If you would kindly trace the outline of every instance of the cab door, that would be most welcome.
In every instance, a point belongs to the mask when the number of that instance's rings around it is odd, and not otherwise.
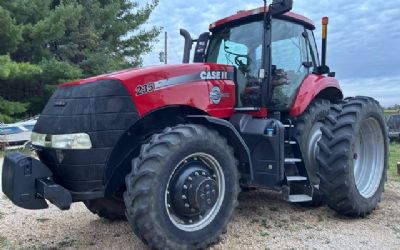
[[[313,63],[310,59],[306,32],[304,26],[284,20],[274,19],[272,20],[271,39],[271,60],[272,68],[270,102],[269,108],[276,110],[289,110],[294,100],[298,89],[305,78],[310,73],[310,69]]]

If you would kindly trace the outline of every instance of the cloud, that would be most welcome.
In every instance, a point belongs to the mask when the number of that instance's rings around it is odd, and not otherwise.
[[[400,17],[400,6],[397,0],[389,0],[377,2],[372,0],[338,0],[334,1],[322,0],[303,1],[294,0],[294,11],[310,18],[316,23],[317,28],[315,32],[318,45],[320,45],[320,21],[322,16],[330,16],[328,44],[328,63],[332,70],[337,72],[337,77],[342,83],[348,92],[356,94],[359,90],[366,95],[375,96],[388,104],[400,103],[400,97],[396,99],[394,90],[400,95],[400,89],[396,86],[400,85],[400,30],[397,24]],[[187,28],[194,37],[208,30],[209,24],[219,19],[235,13],[240,10],[256,8],[264,3],[260,0],[250,0],[246,1],[234,0],[229,1],[193,0],[182,1],[174,0],[161,0],[159,5],[153,13],[148,24],[162,26],[169,36],[169,63],[181,63],[183,51],[183,39],[179,34],[179,28]],[[159,64],[158,55],[163,49],[164,40],[161,35],[159,43],[155,44],[153,52],[144,56],[145,65]],[[146,4],[147,0],[141,0],[141,4]]]
[[[396,104],[400,103],[400,77],[381,77],[377,78],[366,78],[350,79],[346,79],[341,81],[341,86],[346,97],[347,96],[371,96],[375,98],[380,102],[382,106],[387,107]]]

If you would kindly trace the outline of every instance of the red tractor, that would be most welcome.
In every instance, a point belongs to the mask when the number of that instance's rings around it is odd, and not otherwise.
[[[83,202],[89,210],[106,219],[127,219],[136,235],[153,249],[199,249],[212,244],[225,231],[238,203],[237,198],[241,189],[250,190],[256,188],[277,190],[289,202],[317,205],[324,203],[339,213],[350,216],[365,216],[376,208],[384,188],[388,163],[388,137],[383,111],[378,102],[368,97],[344,98],[335,75],[326,65],[326,42],[328,18],[323,19],[322,59],[320,63],[313,32],[315,26],[309,19],[291,12],[292,0],[276,0],[269,6],[238,13],[211,24],[208,31],[193,41],[186,30],[180,30],[185,39],[185,50],[183,64],[132,69],[64,84],[58,88],[43,111],[33,131],[32,143],[39,160],[17,153],[10,153],[5,158],[2,177],[3,192],[18,206],[28,209],[42,209],[48,207],[46,199],[61,209],[69,209],[72,202]],[[189,64],[192,43],[196,44],[193,63]]]

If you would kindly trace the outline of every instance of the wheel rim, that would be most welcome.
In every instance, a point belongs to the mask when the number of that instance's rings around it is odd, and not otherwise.
[[[308,168],[313,170],[317,170],[318,164],[317,159],[316,159],[319,152],[319,148],[318,143],[321,138],[322,135],[321,128],[324,124],[321,122],[316,122],[311,129],[307,147],[307,150],[305,158],[307,159],[307,166]]]
[[[373,196],[379,188],[383,173],[385,157],[384,138],[380,124],[376,119],[371,117],[363,121],[361,124],[360,130],[356,138],[355,145],[353,150],[354,168],[354,175],[356,186],[360,194],[365,198],[369,198]]]
[[[178,228],[184,231],[191,232],[201,230],[210,224],[214,219],[220,210],[225,194],[225,181],[222,168],[217,160],[211,155],[204,153],[196,153],[186,157],[176,165],[169,179],[165,193],[165,205],[170,221]]]

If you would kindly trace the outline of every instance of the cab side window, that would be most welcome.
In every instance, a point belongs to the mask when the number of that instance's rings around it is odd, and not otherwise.
[[[310,60],[313,64],[314,69],[319,66],[320,66],[318,49],[317,48],[315,37],[312,31],[311,30],[307,30],[308,37],[309,51],[309,56]]]
[[[307,42],[302,33],[306,31],[303,26],[293,23],[276,19],[274,19],[272,23],[272,77],[271,81],[272,87],[272,97],[271,104],[273,109],[285,110],[289,109],[294,100],[296,94],[299,87],[304,80],[305,76],[309,74],[309,68],[305,67],[305,63],[309,61],[309,48],[307,48]]]

